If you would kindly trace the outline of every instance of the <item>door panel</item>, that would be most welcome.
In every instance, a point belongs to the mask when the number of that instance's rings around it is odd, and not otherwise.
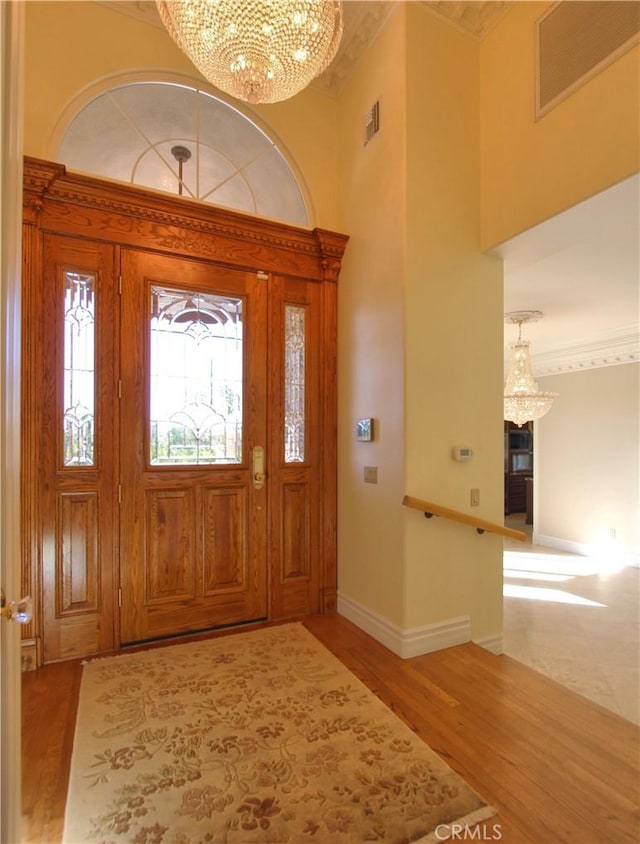
[[[117,436],[114,402],[115,382],[117,308],[114,292],[114,250],[111,246],[45,234],[44,245],[45,262],[33,316],[38,322],[38,350],[42,364],[39,384],[41,421],[39,474],[41,490],[44,647],[45,662],[108,650],[114,647],[114,591],[115,469],[111,451]]]
[[[100,571],[98,553],[98,497],[96,493],[64,493],[58,496],[59,516],[57,520],[60,533],[57,545],[59,558],[56,562],[58,604],[57,611],[60,618],[89,611],[98,612],[100,603],[99,587],[100,583]]]
[[[126,643],[267,617],[267,489],[253,482],[252,449],[266,446],[266,283],[258,275],[194,261],[128,250],[122,255],[123,279],[122,367],[121,534],[122,642]]]
[[[272,416],[270,428],[269,458],[271,580],[270,609],[272,618],[285,618],[319,611],[321,580],[320,516],[322,473],[321,445],[323,388],[320,362],[321,312],[321,286],[307,281],[276,276],[271,279],[269,305],[270,327],[270,344],[269,391]]]
[[[147,603],[163,602],[168,599],[195,599],[195,550],[196,512],[194,489],[166,490],[147,489],[145,497],[146,533],[146,552],[144,558]]]
[[[242,488],[217,488],[207,487],[204,491],[204,507],[206,516],[204,524],[204,594],[210,596],[221,590],[241,590],[246,588],[247,544],[246,540],[247,524],[246,520],[247,506],[247,497],[246,490]]]

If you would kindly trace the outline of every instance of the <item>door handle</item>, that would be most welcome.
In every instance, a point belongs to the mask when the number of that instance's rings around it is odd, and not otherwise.
[[[265,481],[264,462],[264,449],[258,445],[253,448],[253,485],[255,489],[262,489]]]
[[[4,591],[0,589],[0,617],[23,624],[27,624],[32,620],[33,614],[33,603],[31,596],[24,596],[21,600],[10,602],[6,605]]]

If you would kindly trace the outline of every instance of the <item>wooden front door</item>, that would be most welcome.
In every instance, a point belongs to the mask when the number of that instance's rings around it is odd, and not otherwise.
[[[40,663],[108,651],[126,644],[263,619],[281,619],[336,608],[336,284],[347,237],[321,229],[305,230],[65,171],[64,166],[25,158],[23,247],[24,251],[22,467],[23,593],[36,597],[34,620],[23,632],[24,644]]]
[[[267,496],[265,456],[267,445],[267,374],[266,321],[267,284],[256,274],[178,258],[126,249],[122,258],[120,567],[122,643],[126,643],[267,617]]]

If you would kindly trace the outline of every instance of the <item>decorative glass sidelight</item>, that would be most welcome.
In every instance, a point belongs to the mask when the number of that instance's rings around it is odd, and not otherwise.
[[[63,436],[64,466],[95,466],[94,441],[95,417],[95,275],[64,271],[64,345]]]
[[[153,286],[151,290],[150,349],[150,464],[155,465],[231,464],[242,463],[243,365],[243,299],[220,296],[215,294]]]
[[[303,462],[305,458],[305,334],[306,307],[286,305],[284,311],[285,336],[284,395],[284,458],[286,463]]]

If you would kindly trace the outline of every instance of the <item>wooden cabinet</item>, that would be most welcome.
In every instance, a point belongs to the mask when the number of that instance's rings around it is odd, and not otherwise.
[[[527,502],[527,480],[533,478],[533,423],[529,422],[521,427],[510,421],[504,421],[504,488],[505,492],[504,509],[506,515],[517,513],[528,513]]]

